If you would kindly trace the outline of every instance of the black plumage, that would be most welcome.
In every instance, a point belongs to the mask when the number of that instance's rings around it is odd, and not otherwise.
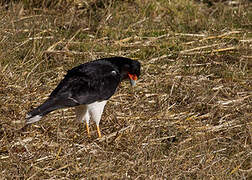
[[[53,91],[49,96],[49,98],[41,105],[27,114],[26,120],[26,124],[32,123],[38,121],[45,115],[55,110],[62,108],[66,108],[71,107],[80,106],[84,105],[82,109],[85,113],[82,114],[80,118],[83,122],[85,118],[88,126],[90,116],[95,119],[98,129],[101,114],[106,103],[106,102],[115,92],[120,82],[128,78],[133,86],[136,80],[140,75],[140,63],[137,61],[122,57],[113,57],[111,58],[106,58],[100,59],[83,64],[80,65],[68,71],[64,78]],[[94,109],[93,105],[97,106],[96,110]],[[92,104],[92,108],[88,105]],[[104,101],[105,103],[99,103]],[[89,113],[90,110],[90,115],[86,113]]]

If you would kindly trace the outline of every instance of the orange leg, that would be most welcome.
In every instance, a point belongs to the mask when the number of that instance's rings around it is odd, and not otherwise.
[[[97,126],[98,137],[101,138],[101,134],[100,130],[99,125],[95,125]]]
[[[86,125],[86,126],[88,137],[90,137],[90,135],[89,126],[87,122]]]

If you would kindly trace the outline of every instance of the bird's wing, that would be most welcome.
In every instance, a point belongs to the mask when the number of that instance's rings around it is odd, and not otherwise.
[[[50,98],[58,98],[71,100],[78,104],[89,104],[98,101],[106,100],[110,98],[114,93],[116,89],[120,82],[121,78],[118,70],[112,66],[108,64],[104,63],[86,63],[69,70],[67,74],[63,80],[59,84],[53,92],[51,93]]]

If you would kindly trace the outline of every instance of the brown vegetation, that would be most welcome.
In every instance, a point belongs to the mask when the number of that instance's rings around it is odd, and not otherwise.
[[[0,117],[0,179],[77,179],[84,178],[145,179],[248,179],[252,177],[252,70],[252,31],[252,11],[250,1],[217,1],[161,0],[157,1],[147,0],[126,0],[48,1],[15,1],[9,4],[6,0],[0,7]],[[23,129],[25,115],[31,108],[39,105],[57,85],[68,69],[82,63],[98,58],[119,55],[139,60],[142,64],[142,75],[136,87],[131,88],[128,82],[124,82],[106,106],[100,125],[103,135],[102,139],[97,139],[95,126],[91,126],[91,138],[87,137],[85,126],[76,122],[72,109],[59,110],[48,115],[41,121]]]

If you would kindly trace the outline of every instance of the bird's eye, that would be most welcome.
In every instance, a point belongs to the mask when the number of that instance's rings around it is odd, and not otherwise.
[[[115,75],[117,74],[116,71],[111,71],[112,74]]]

